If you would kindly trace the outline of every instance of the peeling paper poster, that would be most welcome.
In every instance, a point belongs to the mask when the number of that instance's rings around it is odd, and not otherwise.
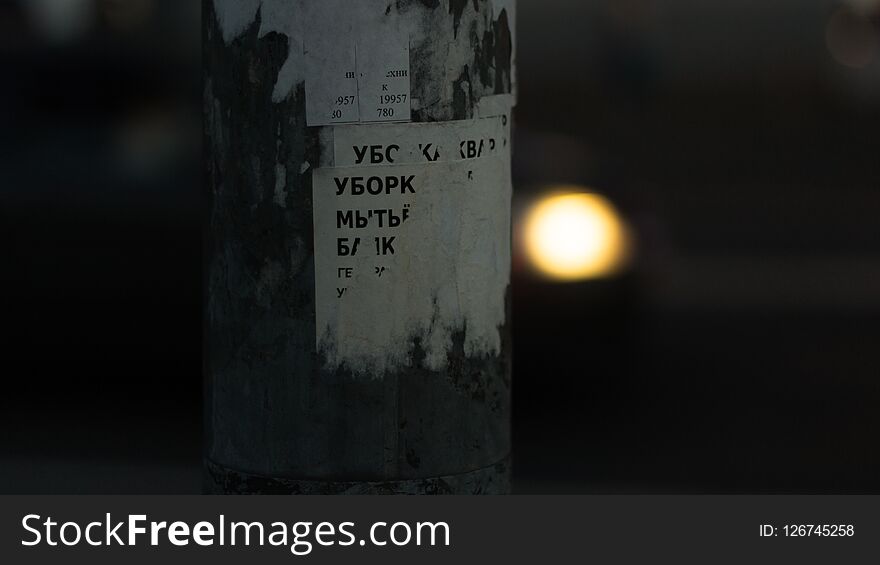
[[[309,126],[351,123],[407,122],[411,121],[410,54],[409,36],[391,34],[349,43],[341,42],[330,49],[322,44],[304,46],[305,65],[306,121]]]
[[[360,111],[358,101],[358,83],[356,75],[356,60],[354,44],[341,42],[336,50],[310,50],[307,45],[304,52],[306,73],[306,112],[308,125],[320,125],[336,123],[356,123],[360,121]]]
[[[362,41],[358,45],[357,55],[358,63],[358,90],[361,119],[362,123],[378,122],[411,121],[410,80],[410,48],[408,36],[381,36]]]
[[[510,260],[510,212],[511,190],[509,153],[462,159],[406,164],[388,163],[382,131],[370,146],[383,145],[381,164],[320,168],[313,175],[316,288],[316,344],[330,365],[356,373],[378,373],[413,364],[409,357],[415,341],[424,353],[423,365],[435,370],[445,367],[454,334],[462,332],[467,355],[497,355],[502,347],[499,328],[505,324],[505,292],[509,282]],[[494,125],[475,120],[436,130],[448,133],[466,125],[474,139],[493,129]],[[398,145],[412,148],[417,140],[404,137]],[[373,131],[400,126],[373,126],[367,129]]]
[[[388,163],[425,163],[458,161],[493,156],[502,156],[510,153],[509,129],[507,115],[476,120],[392,125],[379,128],[363,126],[341,126],[333,129],[334,166],[355,166]]]

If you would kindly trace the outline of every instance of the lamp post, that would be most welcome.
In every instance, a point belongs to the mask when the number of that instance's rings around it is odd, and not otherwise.
[[[509,337],[510,205],[510,116],[514,101],[514,8],[512,0],[363,0],[204,0],[203,13],[206,180],[207,191],[205,337],[207,491],[221,493],[500,493],[509,491],[510,342]]]

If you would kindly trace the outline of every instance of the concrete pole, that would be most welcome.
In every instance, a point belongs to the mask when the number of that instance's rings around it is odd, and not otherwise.
[[[510,342],[509,337],[510,204],[510,113],[514,103],[514,8],[512,0],[207,0],[203,1],[207,209],[205,334],[207,489],[219,493],[501,493],[509,491]]]

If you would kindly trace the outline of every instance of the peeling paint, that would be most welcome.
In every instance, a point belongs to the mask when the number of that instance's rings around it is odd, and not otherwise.
[[[512,35],[513,0],[494,0],[494,13],[480,13],[478,0],[442,0],[447,14],[438,9],[442,5],[438,0],[415,3],[372,0],[353,2],[349,0],[213,0],[219,26],[225,42],[230,43],[242,35],[260,19],[259,39],[276,32],[288,38],[288,55],[277,75],[271,101],[279,103],[287,99],[306,81],[304,50],[331,52],[338,49],[338,37],[367,38],[374,40],[387,34],[409,36],[418,50],[425,78],[459,77],[466,66],[475,67],[474,52],[494,26],[510,27],[509,32],[499,28],[492,32],[501,37]],[[483,82],[489,93],[508,92],[498,84],[501,77],[484,77]],[[496,58],[488,63],[500,73],[505,71],[512,77],[510,57],[506,61]],[[462,19],[473,21],[468,37],[459,37]]]
[[[463,14],[468,5],[473,1],[473,7],[475,11],[479,9],[476,0],[449,0],[449,13],[453,16],[454,34],[456,36],[458,35],[458,31]]]
[[[286,207],[286,194],[285,190],[286,184],[286,167],[282,164],[277,164],[275,171],[275,186],[274,199],[275,203],[282,207]]]
[[[214,0],[214,6],[218,21],[224,39],[228,44],[240,35],[254,22],[256,15],[262,0]]]

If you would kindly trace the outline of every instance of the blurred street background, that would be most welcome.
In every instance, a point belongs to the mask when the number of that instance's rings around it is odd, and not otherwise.
[[[518,88],[514,156],[514,488],[520,493],[880,492],[880,4],[880,0],[518,0]],[[200,491],[202,230],[200,2],[196,0],[0,0],[0,355],[0,493],[181,493]],[[585,247],[560,249],[558,229],[582,235]]]

